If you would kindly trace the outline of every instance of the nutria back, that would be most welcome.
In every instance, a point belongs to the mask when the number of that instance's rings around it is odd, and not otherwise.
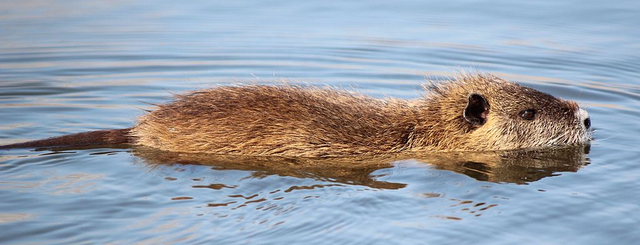
[[[158,109],[140,118],[139,122],[132,132],[137,144],[170,151],[189,152],[201,152],[223,154],[309,156],[350,155],[377,152],[397,152],[406,149],[416,123],[415,113],[405,100],[380,100],[356,94],[325,89],[284,86],[245,86],[243,87],[225,87],[200,91],[180,96],[172,103],[160,105]]]

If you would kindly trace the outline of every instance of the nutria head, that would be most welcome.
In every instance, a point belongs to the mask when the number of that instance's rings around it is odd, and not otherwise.
[[[437,120],[416,126],[416,139],[419,143],[414,146],[430,144],[441,150],[455,149],[474,150],[501,150],[527,148],[534,148],[582,143],[587,142],[591,137],[591,123],[588,113],[575,102],[561,99],[540,91],[513,83],[494,76],[478,74],[479,75],[463,75],[454,81],[446,83],[433,83],[427,86],[426,98],[417,111],[419,120]]]

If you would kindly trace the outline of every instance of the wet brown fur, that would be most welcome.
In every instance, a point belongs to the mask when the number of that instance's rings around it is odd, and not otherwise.
[[[489,75],[476,74],[472,75],[463,74],[455,80],[445,83],[431,83],[425,87],[426,93],[422,98],[410,101],[391,99],[381,100],[354,93],[318,88],[304,88],[293,86],[251,86],[214,88],[177,96],[174,102],[162,105],[148,114],[141,117],[134,128],[117,131],[104,131],[95,137],[109,138],[104,143],[128,143],[176,152],[251,155],[301,156],[306,157],[440,151],[479,151],[527,148],[586,142],[589,134],[574,114],[579,108],[575,102],[562,100],[541,92]],[[480,126],[468,123],[462,115],[470,94],[482,94],[491,106],[485,124]],[[520,111],[535,107],[540,117],[532,121],[525,121],[518,117]],[[91,137],[79,137],[83,133],[77,134],[81,143],[90,143]],[[58,137],[47,140],[52,144]]]
[[[417,122],[423,122],[416,126],[415,139],[411,148],[422,151],[439,150],[467,150],[471,151],[500,150],[546,147],[556,145],[582,143],[590,140],[590,131],[582,127],[582,121],[574,115],[580,109],[576,102],[560,99],[546,93],[489,75],[463,75],[454,81],[446,83],[432,83],[425,86],[426,95],[424,100],[419,100],[414,108],[418,114]],[[481,94],[486,98],[490,106],[486,123],[478,127],[465,122],[461,115],[468,98],[471,93]],[[520,113],[528,108],[537,110],[536,120],[528,121],[520,118]]]

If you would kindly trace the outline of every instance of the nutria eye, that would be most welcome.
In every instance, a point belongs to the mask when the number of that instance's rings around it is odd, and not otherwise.
[[[520,115],[523,119],[528,120],[533,120],[535,118],[536,110],[532,109],[528,109],[523,111],[522,111]]]

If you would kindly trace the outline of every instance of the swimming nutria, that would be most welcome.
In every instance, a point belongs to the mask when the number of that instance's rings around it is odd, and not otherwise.
[[[426,93],[422,98],[410,101],[393,99],[381,100],[357,94],[326,89],[289,86],[245,86],[212,88],[180,95],[171,103],[159,105],[157,109],[139,118],[137,125],[127,129],[95,131],[4,146],[0,148],[104,145],[109,144],[129,144],[176,152],[226,154],[298,156],[310,157],[409,152],[454,151],[479,151],[542,147],[587,142],[590,138],[590,120],[588,114],[574,102],[560,99],[545,93],[489,75],[477,74],[464,74],[449,83],[432,83],[426,86]]]

